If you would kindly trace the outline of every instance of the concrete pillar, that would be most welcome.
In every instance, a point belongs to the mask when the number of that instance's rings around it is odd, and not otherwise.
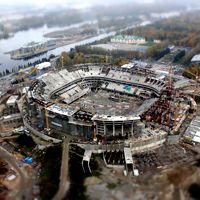
[[[98,133],[98,125],[96,121],[94,123],[96,128],[95,130],[96,132],[96,136]]]
[[[104,121],[104,135],[106,135],[106,125]]]
[[[38,114],[40,117],[41,119],[42,117],[42,115],[41,106],[38,106]]]
[[[121,133],[123,137],[124,135],[124,124],[122,122],[122,128]]]
[[[115,136],[115,124],[113,120],[113,136]]]
[[[131,124],[131,136],[133,136],[133,121]]]

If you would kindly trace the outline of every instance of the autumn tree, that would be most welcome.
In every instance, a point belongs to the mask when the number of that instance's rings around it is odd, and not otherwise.
[[[115,64],[119,66],[121,66],[125,64],[128,64],[129,63],[128,59],[124,58],[120,58],[116,60]]]

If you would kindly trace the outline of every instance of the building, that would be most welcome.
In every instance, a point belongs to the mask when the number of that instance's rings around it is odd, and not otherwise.
[[[7,107],[13,107],[13,109],[16,105],[18,97],[18,95],[12,95],[14,96],[10,96],[7,101],[6,103]]]
[[[47,76],[40,77],[30,88],[26,97],[29,103],[29,110],[31,114],[29,117],[37,116],[39,123],[43,123],[43,127],[51,130],[56,130],[60,133],[68,134],[87,143],[96,137],[99,144],[108,144],[121,138],[121,142],[128,138],[130,143],[131,150],[135,152],[147,150],[149,148],[161,145],[166,141],[169,129],[174,129],[174,118],[169,119],[170,113],[173,113],[175,109],[168,99],[164,99],[166,95],[162,96],[163,92],[167,92],[167,79],[161,79],[160,76],[150,69],[138,66],[137,64],[123,67],[118,67],[113,65],[93,64],[80,64],[72,67],[72,68],[49,72]],[[176,125],[181,124],[189,108],[189,100],[185,97],[181,97],[182,101],[180,108],[179,120]],[[166,131],[162,131],[155,128],[151,128],[151,122],[159,124]],[[116,144],[116,149],[120,146]],[[99,148],[98,144],[95,148]]]
[[[137,36],[125,35],[118,35],[114,36],[112,39],[111,37],[111,42],[115,43],[119,43],[134,44],[144,44],[146,43],[146,39],[142,37]]]
[[[49,62],[44,62],[42,63],[41,63],[35,66],[36,69],[37,67],[37,70],[41,70],[46,69],[51,67],[51,63]]]

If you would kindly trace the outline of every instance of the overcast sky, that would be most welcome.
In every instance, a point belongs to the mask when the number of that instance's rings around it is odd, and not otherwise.
[[[4,0],[6,1],[0,0],[0,5],[7,5],[11,6],[18,5],[33,5],[39,7],[49,6],[56,5],[61,5],[66,6],[79,8],[83,8],[91,6],[91,5],[104,4],[104,5],[116,3],[116,2],[121,3],[139,1],[137,2],[148,3],[154,1],[152,0],[102,0],[98,1],[92,0]]]
[[[10,7],[13,8],[14,6],[14,10],[17,11],[16,6],[20,9],[19,10],[26,8],[25,9],[29,8],[30,9],[40,8],[53,9],[56,7],[69,8],[78,8],[76,9],[88,8],[92,6],[99,5],[109,5],[126,3],[128,6],[128,3],[132,3],[136,2],[142,4],[151,3],[155,3],[156,6],[160,3],[165,4],[169,4],[191,6],[196,6],[196,4],[200,5],[200,0],[97,0],[47,0],[0,0],[0,11],[5,11],[8,6],[8,11]]]

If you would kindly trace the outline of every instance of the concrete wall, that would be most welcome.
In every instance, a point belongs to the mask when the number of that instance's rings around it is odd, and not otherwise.
[[[81,136],[85,138],[90,138],[92,136],[93,132],[92,128],[87,126],[79,125],[81,124],[76,124],[67,120],[68,119],[64,119],[56,117],[54,118],[49,118],[49,125],[50,127],[63,132],[70,133],[70,135],[77,136]]]
[[[24,124],[27,129],[32,133],[38,137],[39,137],[44,140],[46,141],[50,141],[54,143],[58,143],[62,142],[62,141],[48,136],[38,131],[33,128],[24,120]]]

